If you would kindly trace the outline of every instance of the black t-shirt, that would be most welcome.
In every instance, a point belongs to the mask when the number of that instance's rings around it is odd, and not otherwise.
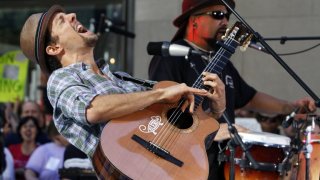
[[[191,87],[208,63],[208,61],[204,60],[199,56],[190,56],[187,61],[184,57],[170,57],[154,56],[151,61],[149,67],[149,79],[157,81],[169,80],[174,81],[180,83],[185,83]],[[256,92],[254,88],[248,85],[241,77],[236,69],[230,60],[226,65],[222,72],[219,76],[225,85],[226,95],[226,103],[227,108],[226,111],[232,123],[234,123],[234,117],[235,119],[234,110],[244,106],[252,99]],[[217,176],[215,173],[223,173],[220,168],[219,172],[218,172],[218,164],[217,157],[219,150],[218,143],[213,143],[211,147],[207,151],[209,159],[210,167],[210,175],[209,179],[216,179],[222,176]],[[192,48],[188,43],[183,40],[179,40],[174,44],[178,44]],[[206,110],[208,109],[208,101],[206,98],[203,103],[203,109]],[[226,121],[221,117],[218,121],[222,123]]]

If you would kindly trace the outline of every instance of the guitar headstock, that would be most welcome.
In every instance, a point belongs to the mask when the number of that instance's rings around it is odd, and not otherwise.
[[[225,34],[222,38],[223,40],[227,40],[225,39],[229,38],[233,39],[239,43],[240,48],[245,49],[247,48],[250,43],[251,39],[253,35],[254,34],[249,33],[248,29],[240,22],[236,22],[232,27],[233,28],[227,29],[227,30]]]

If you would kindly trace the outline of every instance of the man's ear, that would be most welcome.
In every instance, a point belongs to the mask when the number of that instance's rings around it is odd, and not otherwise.
[[[50,44],[52,45],[48,45],[46,48],[46,53],[49,55],[53,56],[57,55],[61,53],[63,49],[60,45],[56,44]]]

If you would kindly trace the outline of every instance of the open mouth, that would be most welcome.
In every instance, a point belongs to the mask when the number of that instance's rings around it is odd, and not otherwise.
[[[227,33],[226,32],[226,29],[224,27],[223,29],[219,29],[218,32],[218,33],[223,34]]]
[[[80,24],[76,26],[78,27],[76,29],[78,33],[85,33],[89,31],[85,28],[85,27]]]
[[[77,24],[75,28],[76,32],[81,33],[85,33],[89,31],[83,26],[84,25],[79,24],[78,25]]]

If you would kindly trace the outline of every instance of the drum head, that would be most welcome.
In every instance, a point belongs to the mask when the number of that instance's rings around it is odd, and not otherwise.
[[[279,135],[270,133],[262,132],[240,132],[239,134],[241,137],[244,143],[247,143],[260,145],[268,147],[270,146],[273,147],[282,148],[287,147],[289,146],[291,141],[289,137]]]

